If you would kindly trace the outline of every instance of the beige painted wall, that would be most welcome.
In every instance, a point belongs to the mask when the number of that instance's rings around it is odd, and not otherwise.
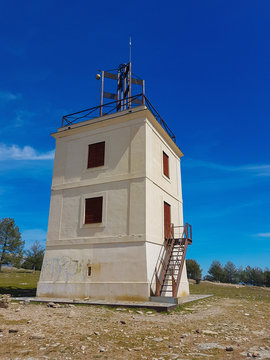
[[[157,263],[159,252],[164,240],[164,201],[171,205],[171,222],[176,226],[183,226],[183,210],[180,159],[178,155],[174,152],[172,148],[165,140],[149,120],[146,124],[146,221],[147,257],[148,266],[147,268],[149,280],[154,291],[155,285],[153,275],[154,268]],[[189,294],[189,287],[186,274],[186,268],[184,267],[177,296],[185,296]],[[169,158],[169,178],[163,174],[163,152],[165,152]],[[184,229],[178,228],[175,232],[180,234]]]
[[[170,202],[172,210],[172,221],[177,224],[182,222],[182,203],[179,150],[174,144],[169,145],[163,132],[153,126],[153,119],[147,119],[152,114],[147,110],[137,108],[132,113],[124,112],[71,126],[71,129],[63,128],[53,135],[56,139],[56,148],[46,249],[45,257],[37,292],[39,296],[81,297],[88,296],[95,298],[147,299],[150,294],[150,285],[158,250],[163,242],[163,201]],[[84,225],[84,210],[85,198],[103,196],[103,220],[101,224]],[[105,141],[105,165],[99,168],[87,169],[88,144]],[[163,149],[170,157],[170,181],[164,177],[162,167],[162,153]],[[87,277],[87,268],[91,262],[92,275]]]

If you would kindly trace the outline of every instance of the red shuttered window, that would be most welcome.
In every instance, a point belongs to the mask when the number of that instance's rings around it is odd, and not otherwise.
[[[102,166],[104,165],[105,149],[105,142],[98,142],[100,143],[90,144],[88,147],[88,163],[87,167],[90,168]]]
[[[163,153],[163,174],[169,178],[169,159],[168,155],[164,152]]]
[[[102,213],[103,197],[98,197],[94,198],[91,198],[85,199],[85,224],[100,223],[102,222]]]

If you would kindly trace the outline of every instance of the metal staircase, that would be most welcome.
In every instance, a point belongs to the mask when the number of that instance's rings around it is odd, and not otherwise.
[[[155,274],[154,272],[156,286],[155,289],[155,296],[168,296],[177,297],[178,290],[184,265],[185,258],[188,245],[192,243],[192,230],[191,225],[186,223],[184,226],[175,226],[171,223],[170,234],[169,239],[165,239],[164,245],[162,248],[158,258],[157,265],[155,268]]]

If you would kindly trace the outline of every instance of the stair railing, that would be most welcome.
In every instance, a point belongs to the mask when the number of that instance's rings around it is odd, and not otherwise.
[[[172,277],[172,289],[173,297],[177,297],[177,294],[179,286],[184,265],[185,258],[188,245],[192,243],[192,230],[191,225],[186,223],[185,226],[175,226],[171,223],[170,230],[170,234],[169,239],[165,239],[164,244],[161,249],[158,257],[155,269],[151,283],[152,284],[155,277],[155,296],[160,296],[162,292],[167,272],[168,272],[173,251],[176,244],[180,244],[176,255],[174,255],[175,259],[173,266],[170,270],[170,273]],[[178,274],[176,271],[178,268]]]
[[[161,250],[158,258],[154,273],[156,286],[155,290],[155,294],[156,296],[160,296],[168,268],[175,241],[174,238],[174,226],[175,225],[171,224],[170,229],[170,234],[169,239],[165,239],[164,244],[164,245]]]
[[[188,245],[192,243],[192,229],[190,224],[186,223],[184,227],[183,233],[180,239],[182,240],[175,257],[175,261],[173,266],[171,270],[172,282],[172,289],[173,297],[177,297],[177,295],[180,283],[182,273],[185,261],[186,254]],[[176,269],[178,269],[177,275],[176,273]]]

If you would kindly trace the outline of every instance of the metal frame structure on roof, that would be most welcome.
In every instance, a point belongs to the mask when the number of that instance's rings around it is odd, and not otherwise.
[[[157,120],[169,135],[175,143],[176,142],[176,138],[174,134],[145,95],[145,81],[136,76],[135,77],[131,75],[131,61],[128,63],[123,63],[119,65],[117,69],[105,71],[101,71],[96,75],[96,79],[101,81],[100,105],[92,108],[87,109],[71,114],[63,116],[62,121],[62,127],[67,126],[82,121],[88,120],[115,112],[131,109],[137,106],[144,105],[149,109]],[[116,93],[105,91],[105,78],[117,81],[116,82]],[[132,84],[141,87],[141,91],[138,94],[131,96],[131,88]],[[104,98],[114,100],[104,104]]]

